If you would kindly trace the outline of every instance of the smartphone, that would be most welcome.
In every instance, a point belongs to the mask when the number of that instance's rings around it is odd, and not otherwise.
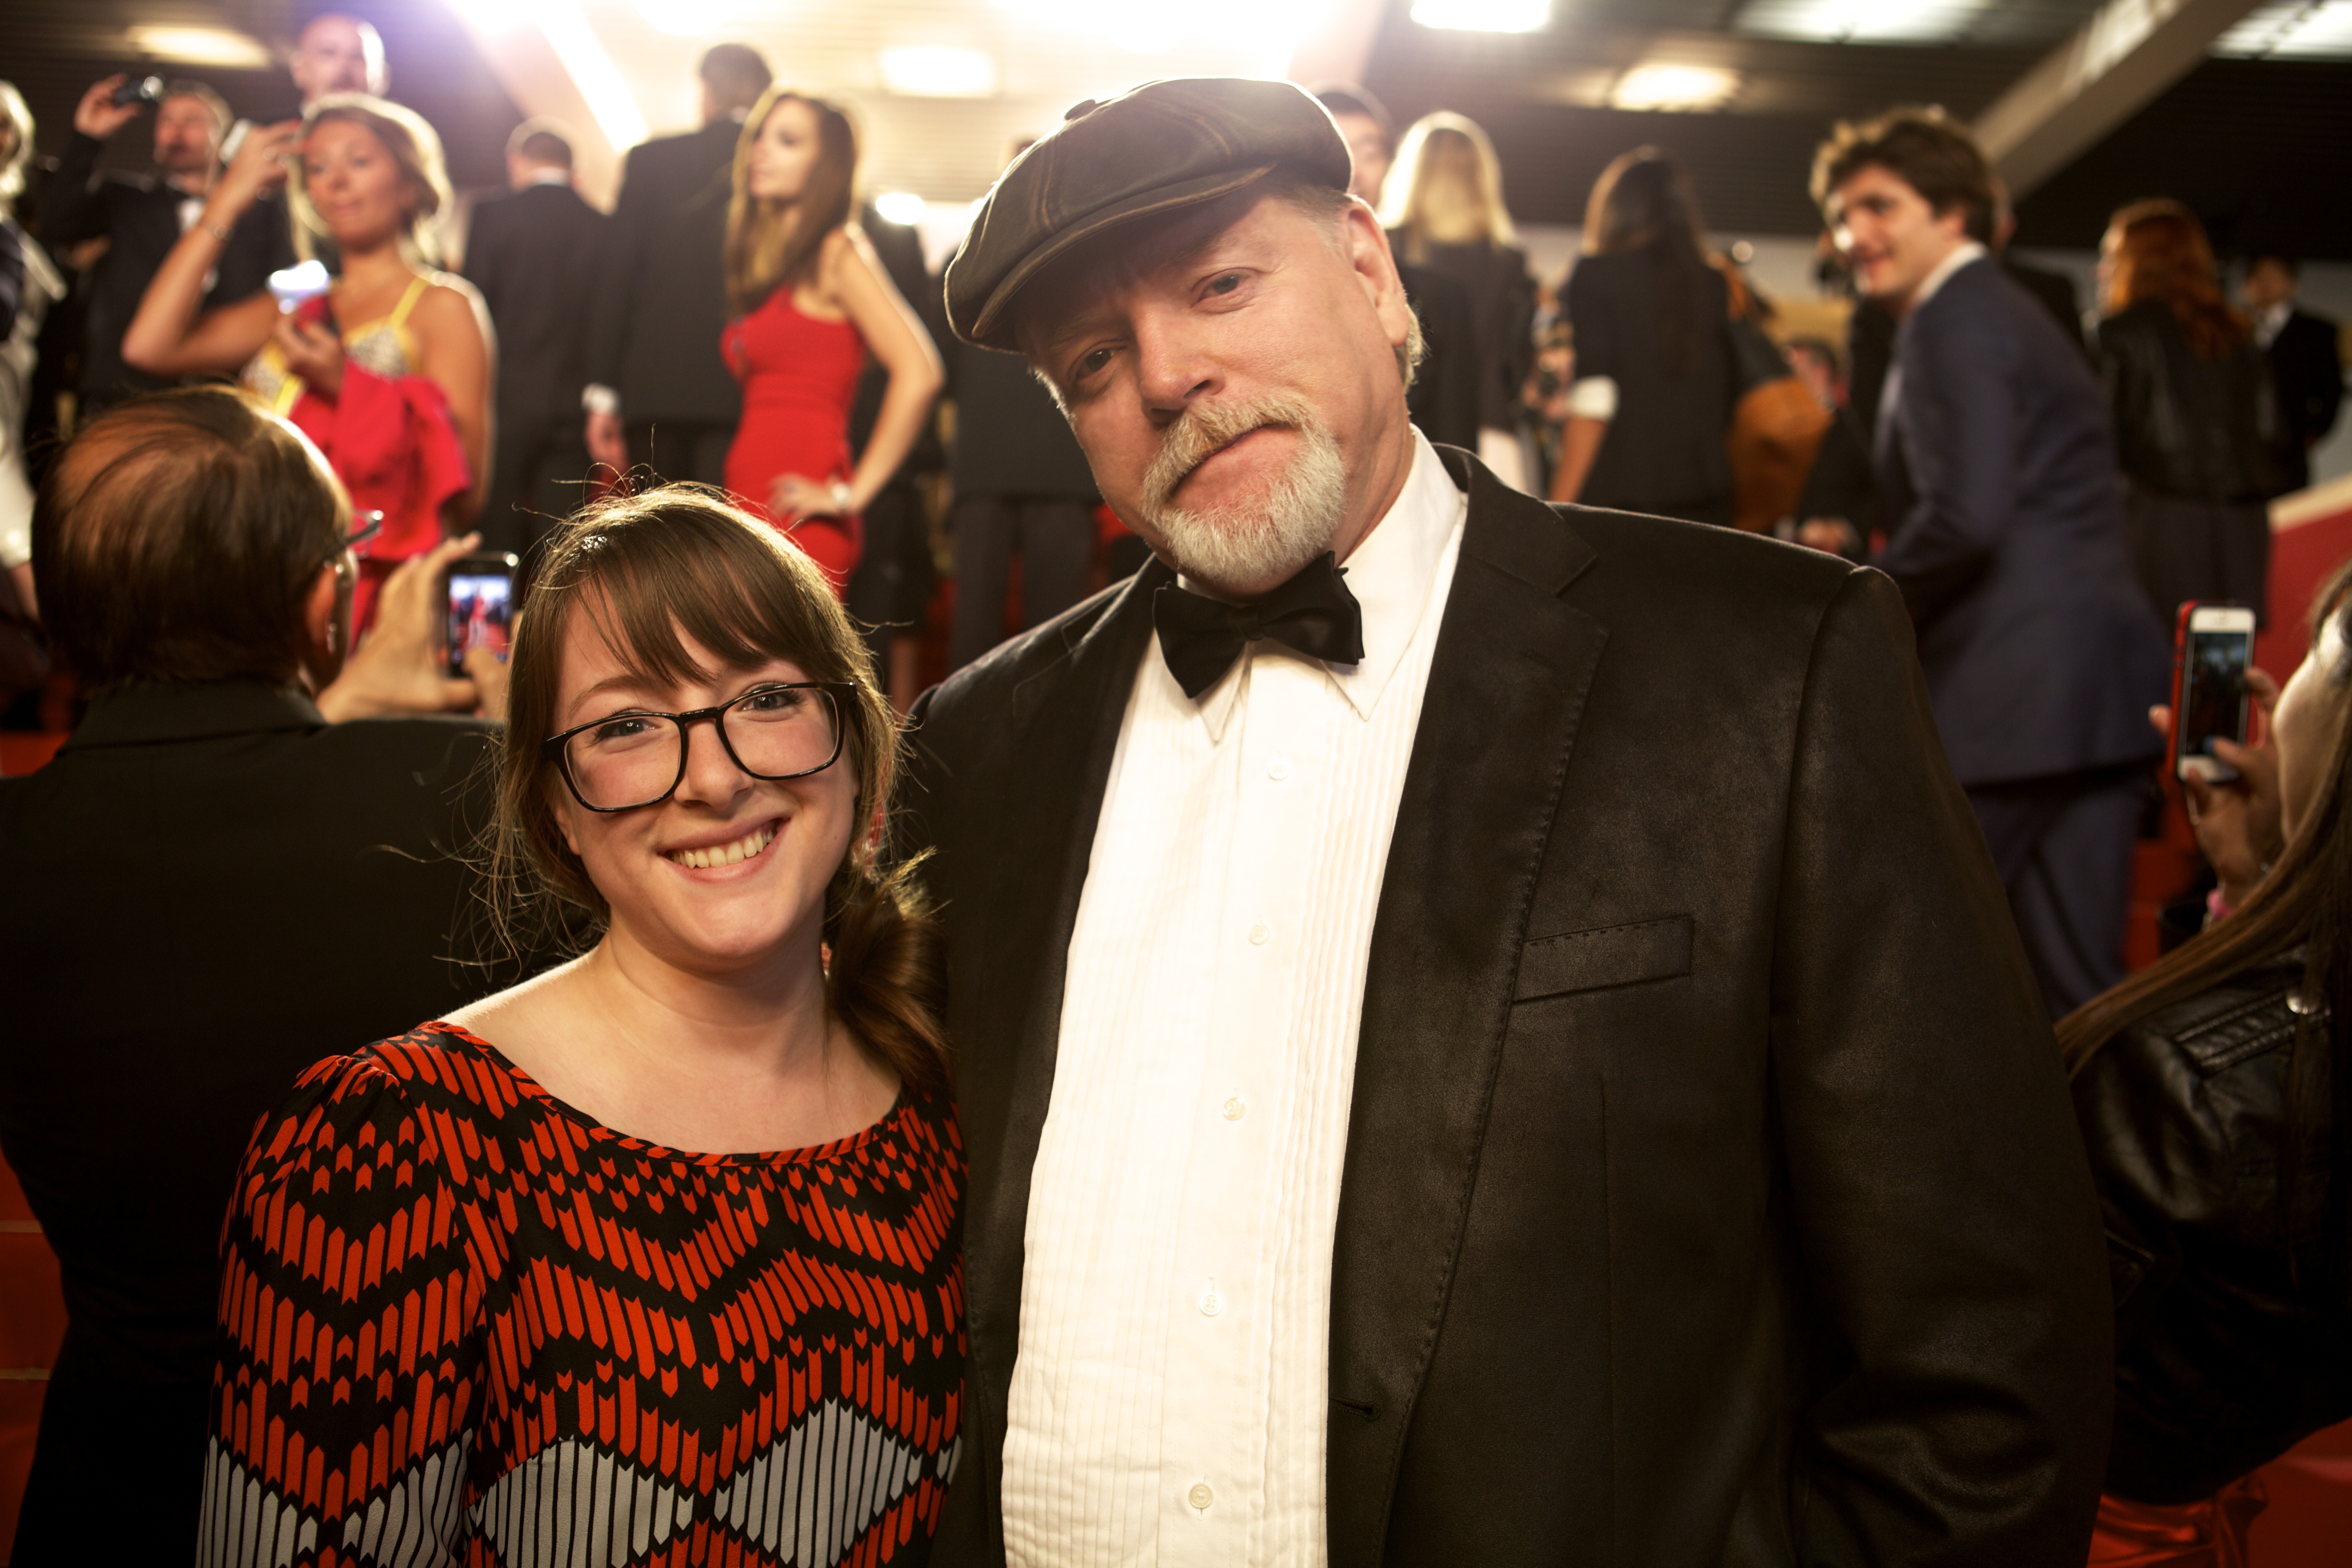
[[[2247,607],[2191,602],[2181,605],[2177,626],[2171,761],[2175,776],[2223,784],[2239,778],[2239,772],[2213,753],[2213,742],[2220,738],[2244,744],[2251,709],[2246,680],[2256,627],[2254,612]]]
[[[449,567],[446,593],[446,649],[448,672],[455,677],[465,676],[465,657],[475,647],[485,647],[503,661],[509,652],[518,557],[509,552],[482,552],[461,557]]]
[[[219,163],[224,167],[233,161],[247,138],[255,128],[251,121],[240,118],[236,121],[223,142],[218,157]]]
[[[152,103],[160,101],[163,94],[164,80],[159,76],[148,76],[143,78],[128,79],[114,90],[111,96],[113,104],[118,107],[126,107],[137,103]]]

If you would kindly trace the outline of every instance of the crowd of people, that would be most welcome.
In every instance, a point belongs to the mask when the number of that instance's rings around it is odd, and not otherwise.
[[[702,57],[700,129],[633,148],[610,216],[581,198],[563,126],[526,121],[446,272],[450,190],[433,127],[394,101],[373,30],[326,14],[293,51],[299,119],[247,126],[200,82],[162,85],[151,178],[100,167],[142,103],[119,77],[91,85],[27,229],[0,216],[0,681],[68,671],[84,708],[53,763],[0,785],[0,1142],[60,1261],[68,1308],[12,1562],[1091,1562],[2234,1563],[2263,1501],[2260,1467],[2352,1411],[2352,1070],[2332,1023],[2352,994],[2352,563],[2321,590],[2293,678],[2247,675],[2256,725],[2189,795],[2214,886],[2204,931],[2126,976],[2124,917],[2168,733],[2168,629],[2184,601],[2266,608],[2267,499],[2303,483],[2343,391],[2332,325],[2295,310],[2291,261],[2247,258],[2237,305],[2194,212],[2153,199],[2114,215],[2087,321],[2067,280],[2015,261],[2007,195],[1967,130],[1931,109],[1834,127],[1811,168],[1826,261],[1854,300],[1847,341],[1799,338],[1709,235],[1688,171],[1649,146],[1607,166],[1564,276],[1533,278],[1489,138],[1456,112],[1396,125],[1364,89],[1193,78],[1087,103],[1013,155],[942,274],[860,197],[856,123],[734,43]],[[953,542],[950,678],[921,689],[937,520]],[[28,190],[32,120],[0,83],[0,213]],[[451,566],[483,547],[524,558],[512,597],[451,599]],[[450,616],[492,627],[451,668]]]

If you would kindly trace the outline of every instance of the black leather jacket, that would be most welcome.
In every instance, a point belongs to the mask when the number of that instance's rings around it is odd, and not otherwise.
[[[2074,1080],[2074,1097],[2105,1213],[2117,1313],[2117,1383],[2107,1490],[2135,1501],[2171,1505],[2198,1500],[2281,1454],[2310,1433],[2352,1417],[2352,1316],[2339,1275],[2332,1289],[2315,1243],[2326,1223],[2326,1107],[2313,1106],[2295,1225],[2303,1268],[2291,1268],[2278,1194],[2285,1139],[2284,1089],[2298,1017],[2289,1005],[2305,971],[2299,950],[2147,1016],[2104,1046]],[[2322,1016],[2315,1044],[2325,1049],[2328,1022]]]
[[[2144,301],[2099,322],[2096,335],[2102,379],[2105,386],[2122,469],[2134,483],[2157,493],[2213,500],[2259,501],[2268,491],[2271,476],[2266,447],[2277,426],[2275,395],[2265,359],[2249,337],[2220,360],[2202,360],[2193,352],[2168,304]]]

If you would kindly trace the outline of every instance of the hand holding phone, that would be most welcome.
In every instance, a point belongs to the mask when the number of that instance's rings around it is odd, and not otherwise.
[[[467,652],[478,647],[503,660],[510,648],[515,576],[520,565],[517,556],[509,552],[481,552],[463,556],[450,564],[446,590],[446,667],[451,677],[464,677]]]
[[[2251,664],[2256,619],[2252,609],[2192,602],[2182,605],[2176,627],[2176,660],[2171,738],[2171,765],[2175,777],[2209,784],[2233,782],[2240,776],[2237,769],[2214,752],[2217,739],[2242,747],[2246,741],[2250,709],[2246,675]]]

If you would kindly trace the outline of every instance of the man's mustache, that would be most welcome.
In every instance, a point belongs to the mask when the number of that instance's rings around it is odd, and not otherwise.
[[[1257,429],[1270,427],[1305,428],[1315,423],[1312,412],[1288,397],[1267,397],[1232,402],[1213,402],[1191,405],[1163,434],[1160,447],[1144,477],[1142,486],[1145,501],[1155,508],[1170,506],[1177,488],[1210,457]]]

